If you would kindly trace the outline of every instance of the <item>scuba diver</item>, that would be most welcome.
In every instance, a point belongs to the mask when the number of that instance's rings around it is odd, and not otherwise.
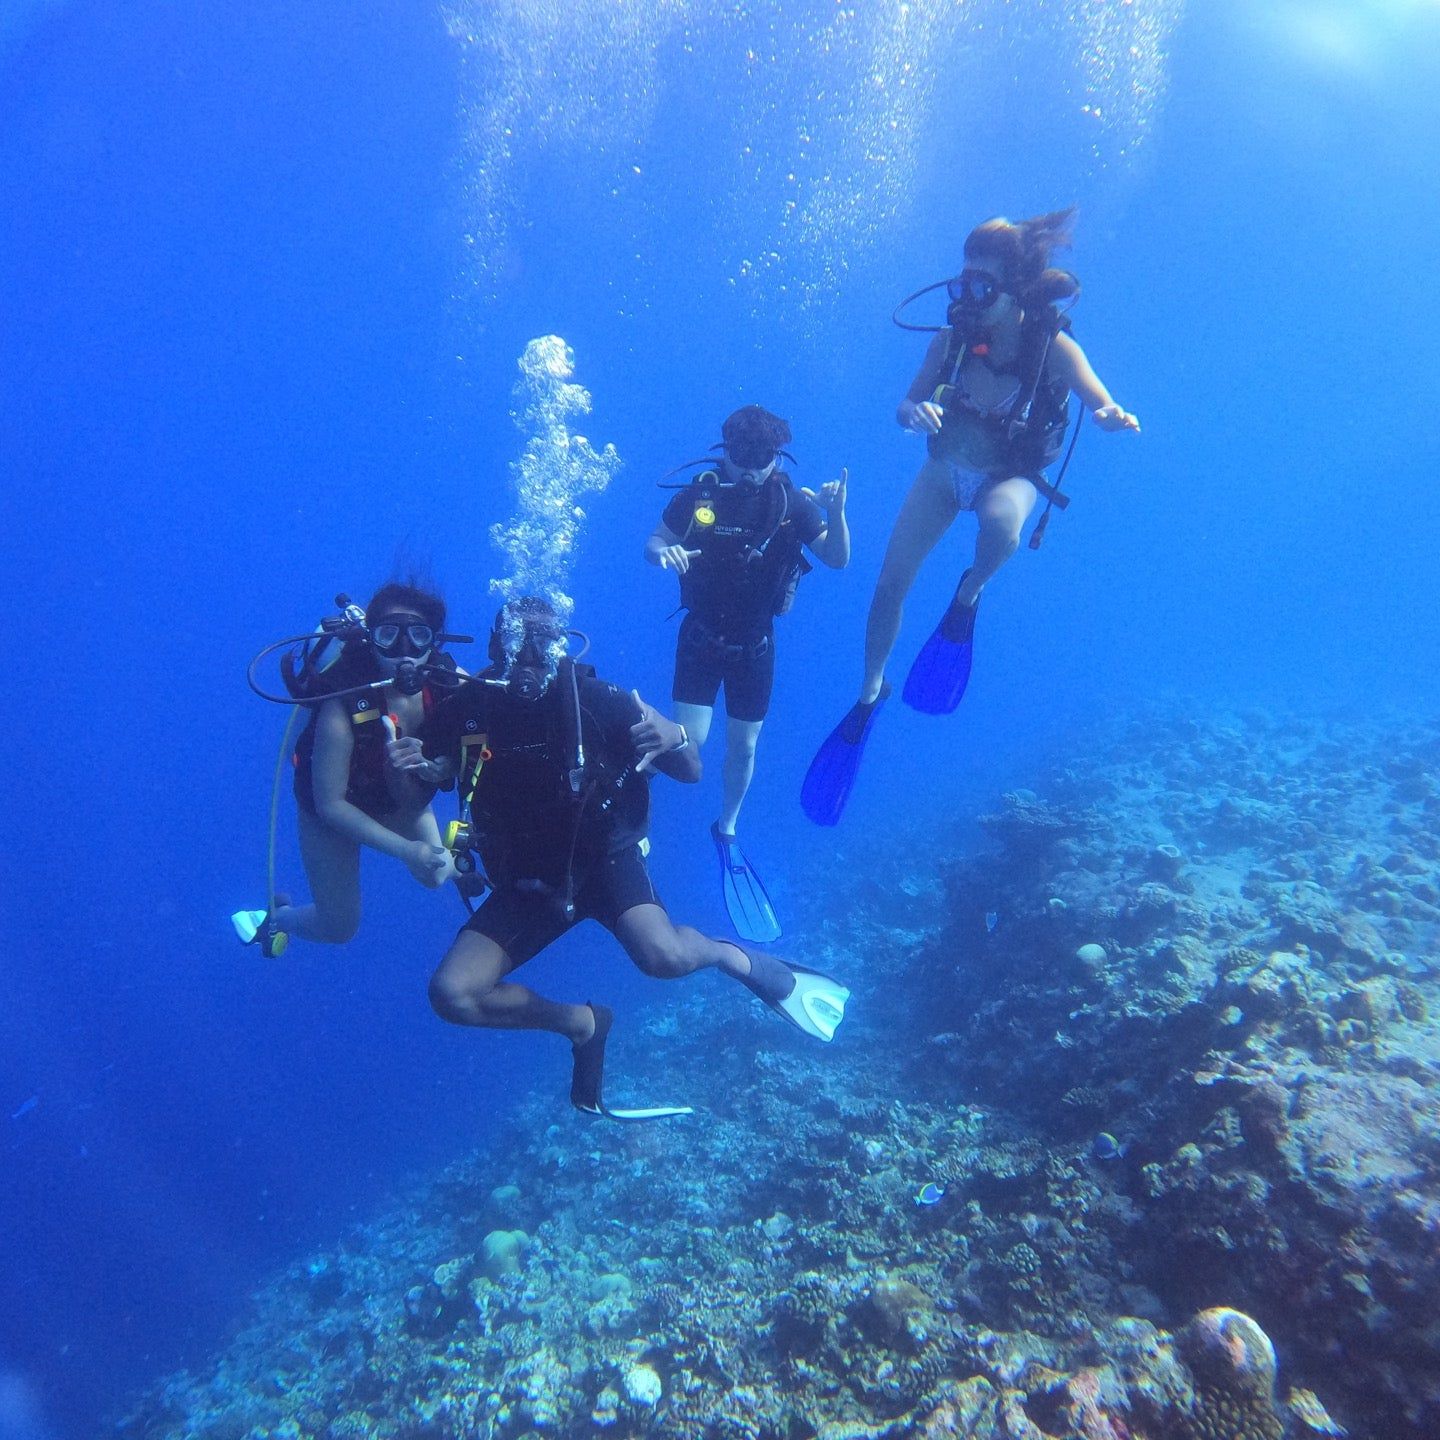
[[[489,644],[491,667],[442,700],[417,732],[388,746],[391,763],[431,786],[456,780],[466,820],[451,826],[452,846],[463,869],[479,861],[492,890],[457,936],[429,983],[431,1003],[442,1019],[464,1026],[548,1030],[569,1039],[574,1050],[570,1102],[582,1111],[628,1120],[689,1113],[687,1106],[611,1111],[602,1095],[605,1044],[614,1018],[609,1006],[552,1001],[513,980],[514,972],[582,920],[594,919],[610,930],[644,974],[669,979],[717,966],[810,1036],[831,1040],[850,991],[827,977],[672,923],[653,887],[646,864],[650,773],[656,770],[688,784],[699,780],[702,762],[684,730],[640,700],[601,680],[565,654],[566,629],[555,608],[541,597],[508,600],[498,614]]]
[[[251,683],[266,698],[309,708],[309,718],[292,755],[301,857],[313,898],[309,904],[294,906],[286,896],[271,894],[269,909],[236,911],[231,920],[242,943],[258,944],[267,957],[282,954],[291,935],[324,944],[346,944],[356,933],[361,917],[360,850],[365,846],[400,860],[421,884],[434,890],[456,875],[430,803],[435,789],[387,761],[386,742],[418,728],[434,707],[445,682],[458,683],[462,673],[439,647],[447,640],[468,638],[443,635],[447,607],[440,597],[409,583],[391,582],[381,586],[365,609],[349,605],[281,663],[289,695],[270,695]],[[270,645],[256,660],[278,648]]]
[[[687,612],[678,636],[672,694],[676,717],[697,747],[703,747],[711,729],[717,695],[723,684],[728,719],[721,810],[710,831],[718,853],[725,906],[737,934],[748,942],[765,943],[778,939],[782,931],[766,890],[735,838],[738,816],[753,776],[757,741],[768,710],[775,669],[774,618],[790,611],[799,580],[811,569],[802,546],[829,568],[842,569],[850,558],[850,536],[845,513],[848,473],[814,491],[796,488],[779,466],[792,435],[787,422],[758,405],[748,405],[730,415],[723,425],[720,459],[689,462],[707,467],[677,491],[645,546],[645,560],[679,576],[681,605]]]
[[[1017,548],[1022,528],[1042,493],[1048,505],[1030,538],[1030,548],[1038,548],[1052,507],[1065,508],[1070,500],[1059,488],[1080,430],[1078,423],[1059,475],[1052,484],[1044,474],[1064,449],[1071,393],[1077,394],[1100,429],[1139,432],[1139,421],[1113,399],[1069,331],[1068,309],[1079,296],[1079,281],[1068,272],[1050,267],[1051,252],[1069,244],[1074,208],[1016,222],[999,217],[982,222],[966,237],[961,275],[924,288],[902,302],[893,318],[903,329],[936,331],[920,369],[896,413],[901,427],[926,436],[928,455],[897,516],[869,610],[860,697],[815,755],[802,788],[802,807],[816,824],[836,825],[850,793],[873,722],[893,689],[883,674],[900,629],[904,601],[925,558],[962,509],[973,511],[979,524],[974,554],[944,615],[912,666],[902,692],[905,702],[925,714],[949,714],[959,705],[970,676],[976,613],[984,587]],[[909,326],[898,317],[911,302],[943,286],[950,300],[945,327]]]

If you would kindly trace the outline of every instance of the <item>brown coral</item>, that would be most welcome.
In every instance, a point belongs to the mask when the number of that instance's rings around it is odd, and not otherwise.
[[[1284,1426],[1275,1399],[1276,1357],[1271,1341],[1254,1319],[1229,1308],[1212,1308],[1199,1313],[1177,1334],[1177,1346],[1194,1379],[1194,1406],[1180,1422],[1179,1434],[1186,1440],[1281,1440]]]

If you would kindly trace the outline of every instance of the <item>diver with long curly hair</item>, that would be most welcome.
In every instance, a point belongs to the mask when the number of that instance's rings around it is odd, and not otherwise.
[[[1052,253],[1069,244],[1074,208],[1016,222],[998,216],[975,227],[965,240],[963,269],[947,283],[950,308],[896,414],[902,428],[926,436],[927,455],[895,522],[868,615],[860,697],[815,755],[802,792],[803,808],[817,824],[836,824],[850,792],[873,721],[892,690],[884,671],[900,630],[904,603],[924,560],[962,511],[974,512],[978,525],[974,555],[940,624],[915,661],[904,687],[905,702],[924,713],[949,714],[960,702],[970,675],[975,617],[984,587],[1015,551],[1039,495],[1065,503],[1045,474],[1064,448],[1071,393],[1078,396],[1100,429],[1139,432],[1139,420],[1115,401],[1069,330],[1067,310],[1080,291],[1074,275],[1050,266]]]

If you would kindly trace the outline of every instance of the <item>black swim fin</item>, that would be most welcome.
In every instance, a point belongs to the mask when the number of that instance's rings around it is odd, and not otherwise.
[[[917,656],[908,674],[903,693],[905,703],[921,713],[939,715],[952,713],[963,698],[972,668],[974,627],[979,600],[968,606],[959,604],[957,593],[938,625]]]
[[[813,759],[802,784],[801,803],[806,815],[817,825],[833,826],[838,823],[856,778],[866,742],[876,717],[893,690],[886,681],[874,702],[857,702],[825,740]]]
[[[607,1006],[588,1002],[595,1019],[595,1030],[591,1037],[582,1044],[573,1047],[573,1066],[570,1099],[574,1107],[587,1113],[622,1121],[639,1121],[675,1117],[693,1113],[692,1107],[653,1107],[641,1109],[610,1109],[603,1101],[603,1077],[605,1046],[613,1021],[613,1011]]]
[[[717,822],[712,823],[711,832],[719,857],[724,900],[731,923],[740,938],[753,943],[769,943],[781,938],[782,930],[765,886],[742,851],[736,837],[722,832]]]

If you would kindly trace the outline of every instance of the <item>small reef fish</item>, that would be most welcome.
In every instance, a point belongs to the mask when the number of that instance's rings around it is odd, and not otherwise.
[[[40,1098],[38,1093],[32,1095],[21,1104],[16,1111],[11,1114],[12,1121],[16,1121],[37,1108]]]
[[[993,933],[998,923],[998,912],[992,910],[987,912],[985,916],[985,922],[987,933]]]
[[[1094,1158],[1101,1161],[1112,1161],[1122,1158],[1129,1146],[1119,1141],[1112,1133],[1102,1131],[1095,1136],[1091,1145],[1091,1153]]]
[[[914,1198],[917,1205],[922,1206],[930,1206],[939,1202],[944,1196],[946,1192],[945,1187],[931,1182],[926,1182],[919,1190]]]

